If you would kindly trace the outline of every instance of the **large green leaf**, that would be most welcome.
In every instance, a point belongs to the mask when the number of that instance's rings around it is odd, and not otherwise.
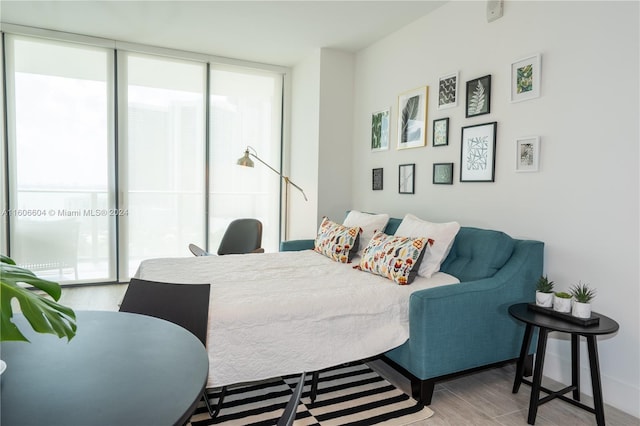
[[[13,316],[13,310],[11,304],[12,299],[16,298],[25,317],[36,332],[54,334],[61,338],[65,337],[69,340],[74,337],[76,332],[75,313],[69,308],[57,303],[61,295],[61,289],[58,283],[38,278],[32,271],[16,266],[14,260],[0,254],[0,341],[29,341],[11,320]],[[48,298],[20,285],[19,283],[30,285],[43,291],[54,300]]]

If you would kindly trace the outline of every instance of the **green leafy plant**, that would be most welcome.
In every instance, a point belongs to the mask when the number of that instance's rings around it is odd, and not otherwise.
[[[76,334],[75,314],[72,309],[57,303],[61,295],[61,286],[57,283],[39,278],[32,272],[27,269],[17,266],[13,260],[0,254],[0,341],[29,341],[12,321],[13,311],[11,303],[13,298],[17,299],[23,314],[35,332],[55,334],[60,338],[66,337],[69,342]],[[21,285],[20,283],[31,285],[49,295],[53,300]]]
[[[595,290],[590,288],[588,284],[579,283],[573,286],[570,291],[572,296],[574,297],[577,302],[584,303],[588,303],[594,298],[596,294]]]
[[[536,286],[536,290],[543,293],[552,293],[553,291],[554,282],[553,281],[549,281],[546,275],[545,276],[541,276],[537,282]]]
[[[555,296],[560,297],[558,298],[569,299],[573,296],[572,295],[566,292],[555,292]]]

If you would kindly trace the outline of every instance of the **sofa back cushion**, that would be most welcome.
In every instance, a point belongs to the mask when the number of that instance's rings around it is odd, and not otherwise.
[[[442,264],[440,270],[456,277],[462,282],[476,280],[491,277],[508,261],[514,251],[515,240],[503,232],[469,227],[462,227],[456,236],[449,254]]]
[[[395,233],[402,221],[402,218],[395,218],[391,217],[388,221],[386,226],[383,232],[388,235],[395,235]]]

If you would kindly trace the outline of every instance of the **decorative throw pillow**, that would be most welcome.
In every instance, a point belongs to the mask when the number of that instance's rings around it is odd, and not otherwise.
[[[423,237],[415,238],[385,235],[383,232],[377,232],[364,250],[359,265],[355,268],[385,277],[401,285],[405,285],[409,284],[414,280],[424,255],[426,245],[433,242]]]
[[[358,250],[360,229],[359,227],[347,227],[331,221],[325,216],[319,228],[317,236],[314,243],[314,250],[334,260],[343,263],[349,263]]]
[[[373,214],[358,212],[360,211],[351,210],[348,214],[343,223],[344,226],[351,227],[359,226],[362,230],[359,247],[357,254],[361,256],[364,250],[373,236],[375,232],[384,230],[389,220],[389,214]]]
[[[411,214],[406,214],[395,233],[396,236],[415,237],[423,237],[431,239],[435,242],[429,249],[429,253],[420,266],[418,273],[421,276],[428,278],[440,270],[440,266],[448,254],[453,244],[455,238],[461,226],[456,222],[440,223],[434,223],[422,220]]]

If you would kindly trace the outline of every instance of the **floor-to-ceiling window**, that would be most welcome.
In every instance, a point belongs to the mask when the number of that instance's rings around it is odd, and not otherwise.
[[[114,217],[100,212],[113,209],[113,154],[112,53],[106,49],[56,41],[12,36],[7,36],[6,49],[9,142],[9,190],[10,252],[17,262],[51,279],[59,281],[115,281]]]
[[[264,223],[263,246],[267,251],[277,251],[280,234],[280,177],[258,163],[252,170],[235,165],[248,145],[268,164],[281,169],[282,73],[213,63],[198,55],[180,54],[180,59],[160,49],[136,46],[136,51],[109,47],[60,40],[4,33],[6,81],[6,135],[2,148],[2,192],[9,194],[2,213],[8,226],[2,226],[0,247],[20,264],[33,269],[37,274],[64,283],[82,283],[127,281],[135,272],[144,258],[191,256],[187,248],[190,241],[215,251],[227,224],[236,217],[256,217]]]

